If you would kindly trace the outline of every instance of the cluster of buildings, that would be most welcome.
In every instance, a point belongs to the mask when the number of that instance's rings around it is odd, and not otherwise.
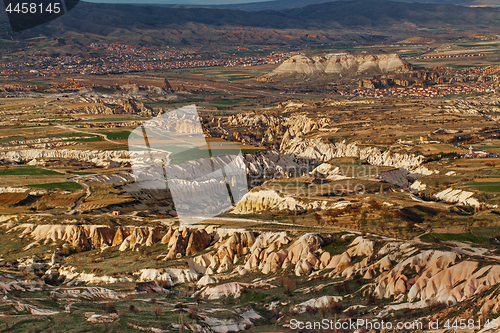
[[[96,51],[85,55],[68,55],[55,57],[51,56],[35,56],[29,61],[6,63],[0,64],[0,75],[11,75],[28,73],[43,76],[48,76],[56,74],[103,74],[176,69],[202,67],[223,66],[229,67],[238,66],[250,66],[264,64],[277,64],[288,58],[293,54],[286,52],[275,52],[265,55],[253,55],[230,58],[226,56],[225,58],[215,55],[201,55],[185,51],[171,50],[172,49],[155,50],[127,45],[117,44],[91,43],[90,48]],[[105,50],[105,54],[100,55],[98,50]]]
[[[407,59],[418,59],[416,60],[423,59],[441,59],[452,58],[473,57],[481,57],[486,55],[483,53],[461,53],[459,54],[437,54],[431,55],[413,56],[409,56],[404,58]]]
[[[460,85],[437,85],[426,87],[395,87],[376,89],[357,89],[350,91],[339,91],[340,95],[347,96],[357,96],[381,98],[386,97],[396,97],[400,98],[404,97],[419,98],[428,98],[439,97],[454,94],[464,94],[476,92],[483,93],[492,92],[496,91],[494,87],[490,85],[472,83],[474,84]]]
[[[120,51],[135,52],[144,50],[147,48],[143,47],[133,46],[125,44],[121,44],[111,43],[112,44],[104,43],[90,43],[89,47],[96,50],[100,49],[104,49],[110,51]]]
[[[489,152],[484,151],[476,150],[471,146],[469,146],[468,151],[465,155],[464,153],[464,158],[496,158],[500,157],[500,155]]]

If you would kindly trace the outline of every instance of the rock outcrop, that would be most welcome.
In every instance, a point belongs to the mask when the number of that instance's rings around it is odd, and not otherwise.
[[[229,116],[227,120],[228,125],[236,127],[242,126],[250,128],[255,128],[263,126],[277,126],[281,124],[283,120],[282,118],[277,116],[271,115],[252,113],[239,113],[241,114],[233,115]]]
[[[435,197],[440,200],[450,203],[457,203],[461,205],[467,205],[475,207],[479,207],[480,203],[477,199],[473,198],[474,193],[472,192],[456,189],[448,188],[436,194],[435,193]]]
[[[275,288],[278,281],[270,274],[292,273],[299,277],[306,277],[312,285],[293,291],[297,293],[316,292],[331,285],[339,285],[339,289],[352,287],[351,280],[366,282],[361,289],[348,291],[353,294],[387,299],[395,301],[373,310],[382,315],[388,311],[425,307],[437,303],[452,305],[460,303],[475,297],[483,313],[500,313],[499,297],[495,290],[500,281],[500,266],[492,261],[493,255],[483,255],[487,249],[470,256],[465,248],[461,251],[441,250],[432,249],[430,244],[415,241],[405,242],[374,236],[342,235],[341,240],[352,239],[343,252],[330,253],[325,246],[325,239],[314,233],[292,235],[285,232],[262,232],[258,234],[248,230],[219,228],[213,226],[203,227],[118,227],[79,225],[49,225],[21,224],[11,217],[2,226],[8,232],[49,244],[62,240],[70,244],[85,244],[91,247],[114,246],[117,252],[125,243],[124,250],[136,249],[160,243],[164,254],[155,259],[171,260],[172,266],[163,268],[142,268],[130,273],[113,276],[100,276],[93,273],[79,272],[76,267],[62,266],[54,260],[49,263],[37,257],[26,258],[18,261],[15,267],[25,273],[45,271],[40,281],[49,281],[48,276],[59,276],[66,287],[53,289],[53,296],[66,300],[74,298],[117,300],[123,298],[125,294],[100,287],[73,287],[83,283],[102,284],[140,282],[156,282],[158,292],[165,292],[161,286],[173,286],[177,284],[197,284],[199,289],[188,296],[204,298],[210,300],[228,297],[238,297],[251,288]],[[342,306],[343,297],[326,295],[291,304],[290,308],[293,312],[300,313],[310,310]],[[256,273],[267,275],[269,279],[264,282],[245,283],[236,281],[238,277]],[[7,292],[13,289],[25,291],[29,288],[17,280],[10,283],[0,282],[0,290]],[[45,310],[16,302],[17,309],[46,315]],[[351,304],[353,309],[365,306],[360,304]],[[273,302],[273,310],[280,305]],[[461,247],[455,242],[453,247]]]
[[[278,152],[273,150],[251,154],[246,154],[244,157],[247,173],[255,179],[268,178],[275,178],[282,177],[286,178],[296,176],[301,176],[300,171],[308,170],[313,166],[302,159],[295,156]]]
[[[242,199],[237,203],[235,208],[232,212],[238,213],[242,213],[257,212],[271,209],[284,210],[296,210],[303,209],[303,207],[295,198],[287,196],[284,197],[279,195],[276,191],[272,190],[267,190],[263,191],[255,192],[250,192],[244,195]]]
[[[314,298],[307,301],[299,304],[293,307],[292,311],[296,313],[303,313],[307,311],[309,307],[310,308],[316,309],[327,308],[333,304],[339,302],[341,302],[343,298],[342,296],[321,296],[323,297]]]
[[[336,143],[327,143],[323,142],[319,139],[311,139],[299,137],[295,137],[289,141],[283,140],[281,147],[284,153],[307,159],[317,160],[325,162],[335,158],[348,157],[353,157],[367,161],[370,165],[387,166],[398,168],[402,168],[410,170],[417,168],[422,162],[425,157],[419,156],[395,153],[388,151],[383,152],[374,147],[370,147],[360,148],[356,142],[348,143],[344,141]]]
[[[331,165],[327,163],[323,163],[317,167],[312,171],[308,174],[311,176],[317,178],[323,178],[335,180],[346,179],[350,178],[345,175],[343,175],[342,176],[340,167]]]
[[[110,161],[126,164],[129,163],[129,159],[130,155],[128,151],[110,151],[88,150],[57,149],[27,149],[25,150],[21,150],[4,152],[0,152],[0,160],[10,161],[15,163],[28,162],[37,159],[37,160],[44,159],[63,159],[76,160],[84,162],[90,162],[95,164],[98,166],[108,166]],[[144,153],[136,152],[136,156],[145,155]]]
[[[347,201],[339,201],[335,202],[330,200],[313,200],[315,201],[297,199],[291,196],[286,196],[278,194],[275,190],[260,190],[262,191],[250,192],[246,194],[237,202],[235,207],[232,212],[236,214],[245,214],[259,212],[268,210],[287,211],[296,211],[314,209],[319,209],[323,210],[328,209],[342,209],[353,202]]]
[[[253,284],[249,283],[229,282],[231,283],[227,283],[212,287],[205,287],[201,290],[194,294],[210,300],[215,299],[219,299],[225,297],[232,296],[236,298],[240,297],[242,292],[243,291],[250,288],[262,287],[269,288],[275,288],[275,286],[270,284],[262,283],[257,283]]]
[[[345,53],[329,54],[322,56],[317,56],[310,58],[303,55],[296,55],[286,60],[279,66],[265,77],[283,76],[286,75],[302,75],[309,76],[326,74],[349,75],[360,73],[376,74],[390,72],[394,71],[404,66],[407,63],[396,54],[364,55],[353,55]]]

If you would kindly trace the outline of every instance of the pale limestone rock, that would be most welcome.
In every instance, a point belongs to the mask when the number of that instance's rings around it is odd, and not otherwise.
[[[276,191],[272,190],[263,190],[265,191],[254,192],[250,192],[244,195],[241,200],[237,203],[235,208],[233,212],[239,214],[243,214],[253,212],[257,212],[271,209],[284,210],[294,210],[303,209],[303,206],[295,199],[291,197],[283,197],[279,195]]]
[[[309,76],[325,74],[341,74],[345,75],[351,73],[359,72],[380,73],[390,72],[402,67],[406,62],[401,59],[399,55],[395,54],[363,55],[353,55],[345,53],[329,54],[317,56],[310,58],[303,55],[296,55],[286,60],[272,72],[265,76],[270,77],[288,75],[297,75],[297,74]]]
[[[351,258],[347,252],[344,252],[344,253],[334,256],[329,263],[326,268],[329,269],[334,269],[338,272],[341,272],[347,268],[351,262]]]
[[[310,176],[318,178],[323,178],[336,180],[347,179],[351,177],[349,177],[341,174],[341,170],[340,167],[331,165],[327,163],[323,163],[317,167],[312,171],[309,174]]]
[[[163,236],[161,240],[161,244],[168,244],[172,236],[174,231],[172,227],[169,227],[167,233]]]
[[[210,244],[211,240],[212,240],[210,235],[208,235],[206,231],[198,229],[194,231],[190,234],[188,243],[186,249],[186,255],[190,255],[200,251],[202,250]]]
[[[200,293],[201,297],[209,299],[209,300],[214,299],[218,299],[224,297],[232,296],[237,298],[241,295],[241,291],[245,288],[247,288],[252,285],[241,283],[236,282],[228,283],[212,287],[207,287]]]
[[[317,309],[321,308],[325,308],[329,307],[332,303],[339,302],[341,302],[343,298],[342,296],[321,296],[323,297],[314,298],[307,301],[299,304],[293,307],[293,311],[297,312],[298,313],[302,313],[306,312],[307,308],[310,307]]]
[[[332,258],[330,253],[326,251],[324,252],[323,252],[320,258],[321,264],[322,265],[321,268],[323,268],[327,267],[331,259]]]
[[[423,183],[422,183],[418,180],[417,180],[410,185],[410,189],[414,191],[419,191],[417,192],[424,191],[427,187],[427,185]]]
[[[300,137],[296,137],[288,141],[283,140],[281,144],[280,150],[284,153],[303,158],[314,159],[326,162],[334,158],[349,157],[354,157],[367,161],[370,165],[385,166],[390,166],[396,168],[402,168],[410,171],[419,167],[424,158],[423,156],[419,156],[395,153],[392,153],[388,150],[382,153],[378,148],[372,147],[368,147],[360,148],[356,142],[348,143],[344,141],[335,143],[324,142],[319,139],[304,139]],[[342,176],[352,176],[352,170],[346,170],[340,173]],[[375,170],[366,170],[364,176],[375,176]],[[355,174],[356,178],[363,175]]]
[[[349,245],[351,246],[347,251],[350,257],[359,256],[371,256],[373,253],[375,242],[372,241],[365,238],[361,236],[359,236]]]
[[[448,188],[434,195],[437,199],[442,200],[449,203],[457,203],[462,205],[466,205],[476,207],[480,207],[480,202],[476,199],[472,197],[475,194],[472,192],[454,189],[452,188]]]
[[[198,286],[205,286],[209,284],[213,284],[217,282],[214,278],[209,275],[204,275],[197,283]]]
[[[295,268],[295,274],[296,276],[309,275],[311,272],[313,267],[311,265],[308,261],[304,259],[301,259],[296,263]]]
[[[233,265],[232,260],[229,258],[231,257],[226,256],[221,260],[220,265],[217,271],[218,274],[223,273],[229,271]]]

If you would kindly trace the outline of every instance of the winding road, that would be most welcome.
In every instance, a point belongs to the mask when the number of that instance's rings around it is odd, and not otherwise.
[[[74,177],[69,178],[68,181],[71,181],[76,183],[83,187],[85,189],[86,193],[85,195],[79,198],[74,208],[67,212],[66,213],[66,214],[71,215],[75,213],[81,205],[83,201],[84,200],[90,196],[91,192],[89,186],[87,185],[83,182],[79,182],[79,179],[85,177],[97,175],[95,172],[94,174],[78,175]]]
[[[107,135],[100,133],[90,132],[78,130],[72,127],[70,127],[63,125],[57,125],[54,127],[57,127],[63,129],[70,130],[75,132],[82,133],[86,134],[99,136],[103,138],[104,140],[109,142],[115,144],[123,145],[123,143],[116,142],[107,138]]]

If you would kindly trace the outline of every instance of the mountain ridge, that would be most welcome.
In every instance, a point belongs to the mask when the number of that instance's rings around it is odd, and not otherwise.
[[[273,0],[275,1],[254,2],[238,4],[222,5],[217,5],[213,7],[235,9],[250,11],[271,10],[281,10],[298,8],[302,8],[311,5],[338,1],[340,0]],[[500,6],[500,1],[496,0],[416,0],[418,1],[410,0],[400,0],[401,2],[414,3],[423,3],[444,4],[468,6],[490,6],[495,7]]]
[[[0,16],[0,30],[5,39],[23,39],[44,36],[56,38],[73,34],[89,34],[101,36],[125,37],[121,40],[127,41],[133,38],[146,41],[151,40],[161,44],[166,42],[165,32],[168,31],[175,39],[176,29],[182,30],[183,38],[197,38],[197,42],[202,43],[216,35],[220,37],[226,31],[234,27],[265,29],[301,29],[305,30],[326,29],[355,29],[359,35],[364,30],[377,29],[381,31],[410,31],[417,32],[419,28],[441,29],[454,28],[477,30],[479,25],[492,29],[500,27],[500,8],[475,8],[451,5],[395,2],[382,0],[371,1],[365,0],[354,1],[340,1],[311,5],[305,7],[278,11],[269,10],[256,12],[228,9],[201,7],[167,7],[101,4],[82,2],[68,14],[46,24],[18,34],[9,33],[6,15]]]

